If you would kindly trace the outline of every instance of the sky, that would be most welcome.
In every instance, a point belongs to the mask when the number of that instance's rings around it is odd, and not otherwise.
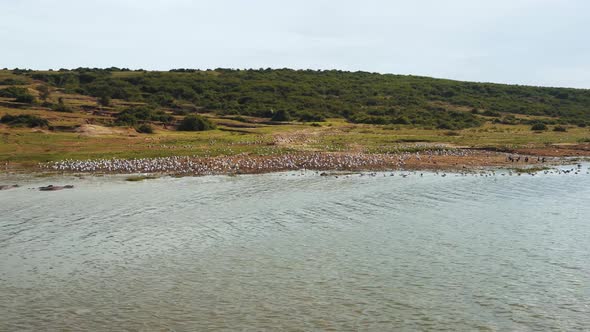
[[[590,0],[584,0],[285,0],[99,0],[91,1],[69,0],[0,0],[0,68],[55,69],[85,67],[124,67],[133,69],[166,70],[174,68],[264,68],[331,69],[417,75],[470,81],[585,88],[590,88]]]

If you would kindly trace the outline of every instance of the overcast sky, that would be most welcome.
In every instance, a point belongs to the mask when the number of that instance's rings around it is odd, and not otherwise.
[[[98,0],[92,1],[70,0],[0,0],[0,67],[35,69],[89,67],[122,67],[167,70],[171,68],[296,68],[357,70],[430,76],[463,80],[569,87],[590,88],[590,0],[580,0],[295,0],[291,1],[277,0]]]

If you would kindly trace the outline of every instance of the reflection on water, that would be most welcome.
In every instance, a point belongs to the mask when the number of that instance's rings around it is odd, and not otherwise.
[[[58,179],[31,179],[22,188],[0,192],[0,331],[41,330],[163,330],[188,331],[214,329],[357,330],[428,329],[473,330],[590,330],[590,175],[497,176],[493,177],[420,175],[325,177],[294,172],[257,176],[162,179],[130,184],[118,178]],[[47,193],[28,189],[45,183],[75,183],[74,190]]]

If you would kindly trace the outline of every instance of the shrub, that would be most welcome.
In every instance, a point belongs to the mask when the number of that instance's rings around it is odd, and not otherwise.
[[[558,132],[566,132],[567,130],[567,128],[562,126],[555,126],[553,129],[553,131]]]
[[[532,125],[531,130],[536,131],[544,131],[548,129],[546,125],[543,123],[536,123]]]
[[[116,115],[116,119],[115,123],[116,125],[127,126],[133,126],[137,125],[138,121],[137,116],[136,118],[133,114],[123,113],[125,114],[120,113]]]
[[[503,117],[497,122],[504,124],[511,125],[515,125],[519,123],[519,121],[515,116],[511,115],[508,115]],[[494,121],[498,120],[499,119],[495,119]]]
[[[158,93],[151,95],[149,99],[152,103],[162,106],[166,107],[170,107],[174,106],[174,99],[170,94],[163,92],[158,92]]]
[[[394,124],[401,124],[406,125],[411,123],[409,119],[408,118],[404,116],[401,116],[396,118],[391,122]]]
[[[122,111],[115,115],[116,119],[115,124],[120,125],[134,126],[142,122],[154,121],[158,121],[166,123],[170,123],[174,120],[173,116],[162,111],[156,111],[150,107],[142,106],[134,107],[128,108]]]
[[[501,116],[499,112],[492,111],[488,110],[487,110],[483,112],[482,115],[490,117],[497,117]]]
[[[26,93],[27,90],[25,88],[21,88],[12,86],[4,89],[0,89],[0,97],[11,98],[15,98],[15,96],[24,93]]]
[[[210,121],[210,120],[202,116],[196,115],[191,115],[185,117],[180,123],[178,127],[178,131],[202,131],[214,129],[216,127]]]
[[[175,109],[171,112],[175,115],[180,115],[185,116],[189,114],[189,111],[185,109]]]
[[[11,115],[7,114],[0,118],[0,122],[7,124],[11,126],[26,126],[31,128],[36,127],[47,127],[49,124],[47,120],[43,118],[38,117],[34,115],[25,114],[17,115]]]
[[[48,86],[44,84],[37,86],[36,89],[39,93],[39,98],[40,96],[41,100],[45,101],[49,98],[50,94],[50,91]]]
[[[52,110],[59,112],[66,112],[70,113],[73,112],[73,109],[65,104],[62,97],[59,97],[58,102],[58,104],[52,106]]]
[[[16,102],[27,103],[32,103],[36,100],[34,96],[30,94],[26,88],[12,87],[8,87],[8,88],[0,90],[0,97],[12,98],[16,98],[15,99]]]
[[[273,114],[271,120],[274,121],[290,121],[291,119],[289,112],[283,109],[280,109]]]
[[[303,112],[299,114],[299,120],[302,122],[321,122],[325,121],[325,117],[320,114],[308,112]]]
[[[140,133],[150,134],[154,133],[154,130],[152,126],[148,124],[140,124],[136,129],[137,132]]]
[[[98,98],[97,103],[101,106],[105,106],[105,107],[110,105],[111,104],[111,100],[109,96],[107,95],[103,95]]]
[[[446,122],[441,122],[437,125],[437,129],[453,130],[456,129],[454,125],[450,123]]]
[[[32,95],[28,93],[26,93],[16,97],[15,101],[17,102],[31,104],[35,102],[35,97]]]
[[[242,116],[237,115],[239,116],[234,116],[229,119],[231,119],[235,121],[244,122],[244,123],[248,123],[252,122]]]
[[[9,78],[5,78],[7,79],[0,80],[0,85],[23,85],[27,84],[27,82],[23,80],[19,79]]]
[[[55,105],[54,105],[51,107],[53,111],[62,112],[72,113],[73,111],[73,109],[68,106],[64,104],[59,104],[59,103]]]

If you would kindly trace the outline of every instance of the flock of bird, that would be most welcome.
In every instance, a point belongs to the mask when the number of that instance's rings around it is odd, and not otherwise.
[[[356,176],[365,177],[375,177],[396,176],[403,177],[432,175],[441,177],[452,176],[468,176],[489,177],[549,174],[566,175],[590,174],[590,168],[580,164],[570,167],[501,169],[486,169],[466,168],[452,172],[434,171],[426,173],[415,170],[408,170],[404,167],[409,160],[435,162],[431,158],[439,156],[465,157],[475,152],[467,150],[426,150],[421,152],[392,154],[336,153],[307,153],[284,155],[258,156],[241,155],[217,157],[173,157],[130,159],[70,160],[66,160],[43,164],[41,168],[67,173],[117,173],[121,174],[142,173],[157,173],[195,175],[245,174],[288,171],[298,171],[280,175],[303,176],[310,173],[321,176],[346,177]],[[73,186],[47,186],[38,188],[42,191],[50,191],[73,188]],[[0,190],[18,189],[18,185],[0,185]],[[361,172],[366,169],[381,170],[380,172]],[[506,156],[511,159],[520,161],[520,157]],[[354,174],[341,171],[362,171]],[[538,158],[537,162],[545,162],[545,158]],[[324,171],[329,169],[335,172]]]
[[[64,160],[41,165],[45,169],[62,172],[85,173],[157,173],[199,175],[242,174],[261,173],[294,170],[317,170],[358,171],[370,169],[375,170],[403,170],[412,166],[408,162],[423,164],[430,163],[434,165],[439,156],[467,157],[475,153],[481,153],[470,150],[452,149],[438,149],[415,152],[407,152],[392,154],[336,153],[314,152],[306,153],[260,156],[242,155],[213,157],[179,156],[154,158],[124,159],[74,160]],[[568,170],[545,170],[546,174],[556,172],[566,174],[578,174],[582,172],[581,167]],[[463,169],[465,174],[481,174],[481,176],[496,175],[495,170],[488,173],[479,173],[473,169]],[[521,171],[506,171],[498,174],[501,175],[510,175],[523,173]]]
[[[204,175],[271,172],[276,171],[305,169],[322,170],[346,170],[377,169],[401,169],[413,158],[418,161],[426,160],[431,161],[437,156],[450,156],[463,157],[473,153],[467,150],[429,150],[411,153],[386,154],[346,153],[306,153],[260,156],[243,155],[212,157],[182,157],[178,156],[154,158],[126,159],[72,160],[64,160],[41,165],[44,168],[57,171],[85,173],[170,173]]]

